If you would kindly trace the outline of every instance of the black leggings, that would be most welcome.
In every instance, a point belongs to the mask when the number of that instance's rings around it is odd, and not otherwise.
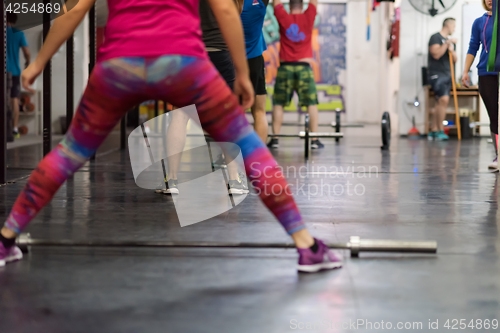
[[[483,75],[479,77],[479,92],[485,104],[490,120],[490,131],[495,134],[498,134],[498,114],[499,92],[499,82],[498,75]]]

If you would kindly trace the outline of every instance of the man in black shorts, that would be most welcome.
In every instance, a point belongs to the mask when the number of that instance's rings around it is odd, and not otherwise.
[[[245,36],[245,40],[250,76],[256,95],[255,102],[251,109],[254,120],[254,129],[264,143],[266,142],[268,133],[268,124],[265,110],[267,94],[266,88],[265,67],[265,63],[263,53],[267,48],[263,33],[263,26],[269,0],[244,0],[243,9],[241,16]]]
[[[431,130],[429,134],[429,139],[442,140],[448,140],[449,138],[444,132],[444,127],[443,122],[445,119],[450,95],[450,91],[452,87],[451,70],[449,56],[450,51],[454,62],[458,61],[455,49],[456,39],[449,39],[449,36],[452,35],[455,29],[455,18],[448,18],[443,21],[443,26],[441,31],[431,36],[429,43],[428,66],[428,74],[431,87],[436,97],[437,101],[433,118],[433,122]]]

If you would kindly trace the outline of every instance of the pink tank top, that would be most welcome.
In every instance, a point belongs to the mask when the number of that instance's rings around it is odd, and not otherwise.
[[[109,14],[108,20],[105,30],[104,42],[100,48],[98,56],[99,61],[120,57],[154,57],[164,55],[178,55],[202,57],[206,57],[200,26],[198,7],[199,0],[108,0]]]

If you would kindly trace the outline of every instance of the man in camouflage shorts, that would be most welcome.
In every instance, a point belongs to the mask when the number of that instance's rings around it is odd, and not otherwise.
[[[317,10],[317,0],[310,0],[307,10],[303,11],[303,0],[290,0],[290,14],[288,14],[280,0],[274,0],[275,15],[280,27],[280,40],[281,44],[280,53],[280,66],[277,74],[273,99],[273,134],[279,134],[283,120],[283,108],[290,104],[294,91],[298,94],[300,107],[305,106],[310,116],[310,132],[318,132],[318,102],[316,86],[313,72],[310,66],[309,62],[313,61],[313,55],[311,39]],[[312,138],[311,149],[323,148],[325,146],[316,138]],[[267,146],[271,148],[279,148],[278,138],[273,137]]]

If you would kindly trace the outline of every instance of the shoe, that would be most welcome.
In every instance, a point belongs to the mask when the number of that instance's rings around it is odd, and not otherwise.
[[[245,194],[249,193],[248,187],[240,180],[239,179],[237,180],[229,180],[228,184],[228,188],[229,194]]]
[[[428,140],[431,141],[435,139],[438,132],[429,132],[428,136]]]
[[[13,131],[13,135],[15,139],[19,139],[20,137],[20,133],[17,131]]]
[[[178,184],[178,180],[176,179],[171,179],[167,181],[167,189],[163,190],[162,194],[179,194]]]
[[[279,148],[279,142],[277,138],[271,138],[270,142],[267,145],[268,148],[271,149],[275,149]]]
[[[488,169],[498,169],[498,157],[496,157],[491,164],[488,165]]]
[[[178,180],[176,179],[171,179],[165,182],[167,183],[164,185],[165,184],[158,185],[158,186],[155,190],[156,193],[163,194],[171,194],[169,195],[175,194],[179,194],[178,185]],[[166,186],[166,189],[163,187]]]
[[[297,248],[299,255],[299,259],[297,268],[299,272],[303,272],[312,273],[317,272],[321,270],[325,270],[338,268],[342,267],[342,262],[341,257],[338,256],[324,244],[321,240],[315,239],[318,245],[318,250],[315,254],[310,248],[304,249]]]
[[[216,169],[223,168],[221,169],[226,169],[227,167],[227,165],[223,155],[221,154],[219,154],[217,160],[212,163],[213,168]]]
[[[320,139],[315,139],[317,140],[312,140],[311,143],[311,149],[320,149],[324,148],[324,144],[323,144],[318,140]]]
[[[449,138],[450,137],[443,132],[445,131],[441,131],[437,132],[437,133],[435,137],[436,140],[441,141],[448,140]]]
[[[23,254],[21,250],[15,245],[8,249],[7,250],[1,242],[0,243],[0,267],[5,266],[5,264],[11,262],[20,260],[23,258]]]

